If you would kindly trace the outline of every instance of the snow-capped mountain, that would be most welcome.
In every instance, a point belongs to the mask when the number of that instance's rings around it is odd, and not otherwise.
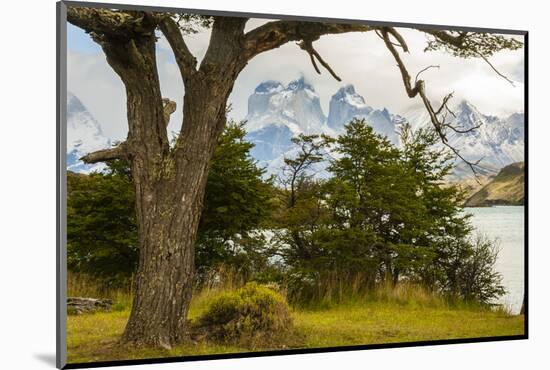
[[[67,170],[75,172],[87,173],[95,171],[102,171],[106,166],[102,163],[90,165],[84,164],[79,158],[91,152],[110,147],[111,143],[109,139],[103,135],[99,124],[82,103],[74,94],[68,92],[67,97]]]
[[[325,132],[329,129],[326,126],[326,118],[321,108],[319,97],[314,88],[309,84],[302,77],[289,83],[285,88],[280,82],[274,81],[266,81],[257,86],[254,92],[249,98],[248,103],[247,130],[251,132],[265,128],[271,125],[286,126],[295,136],[301,133],[310,134]]]
[[[474,130],[464,133],[459,133],[449,130],[448,136],[450,144],[459,151],[467,159],[474,162],[481,159],[480,165],[485,169],[487,174],[495,174],[502,168],[514,162],[520,162],[524,160],[524,113],[515,113],[507,117],[499,117],[483,114],[471,103],[463,99],[450,107],[455,116],[447,114],[447,122],[461,130],[465,130],[482,125]],[[404,113],[414,129],[431,125],[429,117],[424,107],[419,107]],[[463,162],[457,161],[454,177],[461,178],[471,175],[471,172]]]
[[[357,93],[352,85],[343,86],[330,98],[328,118],[324,115],[320,103],[320,99],[313,86],[301,78],[291,82],[286,86],[276,81],[265,81],[258,86],[248,100],[247,131],[247,139],[255,144],[251,154],[261,165],[267,167],[267,174],[277,174],[280,170],[285,156],[292,156],[293,145],[289,139],[299,134],[317,134],[322,133],[335,136],[342,132],[346,123],[355,118],[365,119],[377,133],[385,135],[394,145],[399,145],[398,128],[407,121],[415,129],[432,125],[427,112],[422,105],[409,110],[400,115],[393,114],[385,108],[376,109],[368,105],[363,97]],[[465,133],[448,133],[449,141],[465,158],[474,161],[483,158],[480,164],[486,169],[485,174],[494,174],[509,163],[524,161],[524,113],[515,113],[507,117],[499,117],[483,114],[470,102],[463,100],[457,102],[451,109],[456,117],[448,116],[446,121],[463,130],[480,125],[476,130]],[[471,177],[472,173],[465,163],[458,161],[453,177],[457,179]]]
[[[353,118],[364,119],[372,126],[377,133],[385,135],[394,144],[398,145],[398,137],[396,131],[399,125],[404,122],[404,118],[400,116],[391,114],[385,107],[381,110],[375,109],[365,103],[364,98],[356,92],[353,85],[348,85],[339,89],[331,98],[329,107],[328,126],[338,133],[342,132],[345,124],[351,121]]]
[[[291,82],[286,86],[276,81],[266,81],[259,84],[248,100],[247,131],[247,140],[255,144],[251,153],[261,166],[266,167],[268,175],[279,173],[286,157],[292,157],[296,150],[291,141],[292,137],[302,134],[327,134],[333,136],[342,133],[345,124],[355,117],[364,119],[380,134],[386,135],[394,144],[400,145],[396,132],[401,124],[409,122],[414,129],[431,126],[428,114],[423,106],[417,106],[398,115],[390,113],[386,108],[376,109],[366,104],[365,99],[357,93],[352,85],[343,86],[331,97],[328,117],[323,113],[319,96],[312,85],[301,78]],[[498,117],[481,113],[472,103],[462,99],[450,107],[455,116],[447,115],[447,121],[462,130],[481,125],[478,129],[465,133],[448,132],[449,142],[466,158],[472,161],[482,158],[481,165],[488,170],[484,174],[495,174],[502,168],[512,163],[524,161],[524,113],[514,113],[507,117]],[[104,170],[105,164],[86,165],[78,159],[90,152],[111,147],[111,141],[102,133],[100,125],[76,96],[69,92],[67,99],[67,170],[86,173]],[[457,160],[453,178],[458,179],[471,177],[473,172],[462,162]],[[321,173],[325,168],[316,169]]]
[[[266,167],[268,174],[273,174],[278,172],[283,163],[284,156],[292,150],[291,138],[300,134],[319,134],[324,133],[329,134],[333,133],[326,123],[326,118],[321,107],[319,96],[313,87],[305,81],[303,77],[291,82],[286,86],[279,82],[270,80],[260,83],[248,100],[248,114],[246,118],[247,139],[256,145],[251,152],[252,156],[259,161],[260,165]]]
[[[335,136],[341,133],[348,122],[355,117],[364,118],[379,133],[388,137],[392,143],[399,144],[396,132],[399,125],[405,120],[401,117],[392,114],[386,109],[376,109],[366,104],[364,98],[355,91],[353,85],[348,85],[338,90],[332,97],[330,102],[328,118],[324,114],[320,103],[320,99],[313,86],[301,78],[291,82],[286,86],[279,82],[270,80],[260,83],[248,100],[247,131],[247,139],[256,145],[251,152],[252,156],[259,161],[260,165],[266,167],[268,174],[277,174],[284,163],[284,157],[292,157],[293,144],[291,138],[300,134],[324,134]],[[317,168],[317,172],[323,173],[324,168]]]

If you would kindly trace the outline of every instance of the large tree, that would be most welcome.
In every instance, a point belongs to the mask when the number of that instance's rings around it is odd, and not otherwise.
[[[102,48],[109,64],[121,79],[126,89],[128,130],[127,140],[116,147],[86,155],[83,160],[88,163],[122,158],[130,163],[135,190],[140,254],[133,308],[121,341],[129,344],[169,347],[185,338],[188,307],[191,301],[195,244],[209,165],[217,140],[226,123],[226,104],[237,77],[250,60],[259,54],[279,47],[289,42],[296,42],[307,53],[318,73],[320,64],[339,80],[336,74],[314,48],[313,43],[323,35],[353,32],[376,32],[394,57],[402,77],[408,96],[421,98],[443,142],[447,143],[445,132],[450,128],[440,116],[447,100],[438,108],[434,108],[425,91],[424,83],[421,79],[412,80],[399,54],[408,50],[405,40],[396,28],[376,25],[282,20],[269,22],[248,32],[243,31],[248,18],[223,16],[199,17],[199,21],[212,27],[209,45],[200,66],[187,46],[182,35],[197,19],[193,17],[159,12],[76,7],[68,6],[67,20],[86,31]],[[155,46],[157,29],[161,31],[171,46],[185,86],[182,126],[176,143],[171,147],[166,128],[170,115],[176,108],[175,103],[162,98],[156,62]],[[522,44],[506,37],[491,34],[418,28],[430,38],[429,49],[442,48],[459,57],[480,57],[486,59],[498,50],[518,48]]]

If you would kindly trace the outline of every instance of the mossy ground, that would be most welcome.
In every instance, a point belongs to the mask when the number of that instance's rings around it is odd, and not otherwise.
[[[419,300],[412,298],[405,300],[394,299],[378,296],[367,299],[361,299],[335,305],[327,305],[311,308],[294,308],[291,313],[294,324],[294,333],[288,337],[288,342],[276,348],[249,348],[245,346],[231,345],[204,340],[182,344],[169,350],[155,349],[130,349],[117,345],[129,315],[129,308],[122,308],[118,311],[68,317],[68,359],[71,363],[194,355],[217,354],[288,348],[311,348],[434,340],[519,335],[523,335],[524,325],[524,316],[511,315],[502,310],[495,310],[469,305],[449,305],[437,300]],[[206,292],[195,297],[190,312],[190,319],[195,320],[207,310],[209,304],[217,293],[213,292]]]

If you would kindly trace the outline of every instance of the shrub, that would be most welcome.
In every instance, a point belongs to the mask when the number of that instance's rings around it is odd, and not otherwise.
[[[507,292],[502,285],[502,277],[500,273],[495,270],[495,266],[499,251],[497,244],[482,236],[477,236],[477,238],[472,240],[459,240],[444,252],[447,254],[443,256],[441,267],[435,265],[435,268],[444,272],[440,278],[442,287],[441,288],[442,292],[450,296],[456,297],[465,301],[481,303],[482,304],[490,304]]]
[[[236,291],[226,292],[213,299],[203,315],[197,321],[198,327],[206,332],[206,336],[212,339],[246,344],[254,347],[258,345],[273,345],[292,329],[292,322],[289,311],[289,307],[284,297],[273,290],[255,283],[249,283]]]
[[[482,303],[491,303],[506,293],[502,283],[502,277],[500,273],[495,270],[495,266],[499,251],[498,247],[491,241],[479,236],[473,243],[469,255],[464,260],[461,267],[458,272],[458,287],[461,297],[468,301],[476,301]]]

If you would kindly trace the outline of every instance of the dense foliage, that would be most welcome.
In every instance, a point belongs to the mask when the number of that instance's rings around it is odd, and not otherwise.
[[[116,283],[132,274],[135,269],[138,258],[138,239],[134,201],[135,195],[129,173],[122,169],[126,166],[117,161],[112,163],[106,173],[102,174],[96,173],[88,175],[68,173],[67,180],[68,191],[67,210],[67,263],[70,270],[83,272],[104,277],[111,283]]]
[[[452,160],[443,150],[434,148],[437,138],[433,132],[424,130],[413,132],[408,125],[402,128],[400,149],[393,146],[386,138],[376,134],[365,121],[355,119],[347,125],[345,133],[334,140],[324,138],[302,137],[297,142],[300,152],[293,160],[286,160],[287,190],[281,194],[286,200],[286,208],[277,215],[280,225],[276,240],[275,252],[286,262],[289,291],[295,300],[331,299],[359,292],[381,282],[397,283],[402,280],[412,281],[437,291],[467,299],[489,302],[503,293],[499,275],[492,270],[496,253],[489,242],[477,243],[470,238],[471,230],[467,216],[460,206],[464,198],[458,188],[444,185],[444,180],[452,168]],[[328,180],[315,180],[311,177],[312,169],[324,160],[323,145],[334,153],[327,168],[331,175]]]
[[[497,250],[491,241],[473,238],[468,215],[462,210],[463,195],[457,187],[446,185],[444,180],[453,168],[453,160],[444,150],[437,147],[437,137],[432,131],[423,129],[414,132],[407,124],[400,129],[401,146],[397,147],[378,134],[363,120],[354,119],[347,125],[344,133],[337,138],[301,135],[293,139],[297,155],[285,159],[278,182],[274,184],[250,157],[251,144],[244,140],[245,132],[242,124],[229,124],[219,141],[208,177],[195,253],[197,283],[203,285],[220,283],[228,271],[242,284],[251,280],[283,283],[292,302],[331,301],[367,291],[378,284],[394,285],[406,281],[446,295],[484,303],[490,302],[504,293],[500,275],[494,271]],[[135,269],[138,257],[134,197],[130,171],[123,161],[114,161],[105,173],[86,175],[69,174],[68,223],[69,269],[91,273],[114,282],[129,277]]]
[[[262,179],[263,171],[256,166],[248,153],[253,145],[243,140],[245,133],[241,124],[229,124],[221,136],[215,152],[207,183],[196,249],[196,267],[200,278],[219,264],[229,264],[246,271],[254,270],[252,264],[265,264],[265,259],[255,252],[263,240],[253,232],[270,212],[271,182]],[[108,170],[104,173],[96,173],[88,175],[68,173],[68,268],[74,271],[85,272],[115,282],[127,279],[135,270],[138,258],[138,237],[134,204],[135,195],[128,166],[125,162],[119,160],[108,163]]]

